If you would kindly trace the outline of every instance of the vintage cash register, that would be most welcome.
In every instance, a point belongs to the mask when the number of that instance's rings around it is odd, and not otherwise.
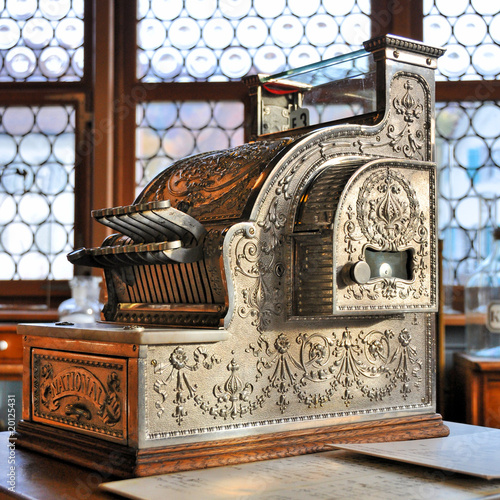
[[[103,269],[108,295],[101,322],[94,326],[62,323],[18,326],[24,340],[23,421],[18,425],[17,444],[118,476],[140,476],[327,450],[332,442],[403,440],[445,436],[449,432],[436,410],[435,371],[438,264],[436,230],[436,167],[433,161],[434,133],[434,69],[443,50],[392,35],[367,41],[361,50],[275,76],[260,75],[246,78],[254,115],[247,120],[250,142],[234,149],[204,153],[175,162],[151,181],[132,205],[93,211],[93,217],[115,231],[99,248],[77,249],[68,258],[75,264]]]

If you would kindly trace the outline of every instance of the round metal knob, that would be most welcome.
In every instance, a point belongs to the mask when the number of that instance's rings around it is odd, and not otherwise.
[[[8,346],[8,343],[6,341],[2,340],[1,342],[0,340],[0,351],[2,351],[7,350]]]
[[[360,284],[364,284],[368,282],[370,278],[371,274],[371,270],[369,265],[364,261],[359,261],[353,265],[350,270],[350,276],[352,280],[356,283]]]

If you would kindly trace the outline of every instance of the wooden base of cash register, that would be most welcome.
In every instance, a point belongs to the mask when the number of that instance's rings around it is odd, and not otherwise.
[[[440,414],[430,415],[359,423],[239,438],[139,450],[39,424],[28,422],[20,422],[18,427],[17,444],[48,455],[99,471],[104,474],[123,478],[144,476],[221,466],[293,456],[331,450],[333,443],[386,442],[389,435],[391,441],[429,438],[448,436],[449,430],[443,423]]]
[[[125,330],[120,334],[136,342],[104,342],[101,337],[111,337],[116,334],[110,327],[102,334],[81,329],[78,338],[71,338],[72,331],[64,326],[59,328],[37,325],[19,325],[19,332],[24,334],[23,420],[17,425],[16,444],[48,455],[118,477],[144,476],[285,457],[328,450],[333,443],[375,442],[428,438],[447,436],[448,430],[440,416],[430,410],[405,416],[381,414],[379,419],[372,411],[366,411],[368,416],[359,415],[355,422],[348,423],[345,418],[331,426],[332,418],[327,422],[317,418],[301,419],[303,425],[292,428],[284,421],[268,429],[249,424],[240,426],[241,430],[210,427],[205,433],[193,431],[182,432],[182,426],[173,419],[159,441],[150,429],[151,421],[158,417],[154,396],[143,389],[149,384],[145,371],[157,365],[144,355],[153,346],[141,344],[145,333]],[[186,401],[180,411],[186,417],[194,413],[191,401]],[[214,417],[206,413],[206,426],[214,426]],[[144,416],[148,407],[152,407],[149,422]],[[176,395],[173,390],[165,399],[170,402]],[[156,359],[162,346],[157,345],[154,349]],[[171,418],[172,409],[164,414]],[[198,387],[193,384],[190,388],[195,392]],[[48,329],[53,336],[45,336]],[[236,419],[229,418],[229,426]],[[188,384],[187,376],[181,383]]]

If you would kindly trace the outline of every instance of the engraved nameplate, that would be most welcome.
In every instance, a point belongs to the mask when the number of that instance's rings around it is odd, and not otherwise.
[[[54,426],[68,428],[79,432],[96,435],[103,439],[126,443],[127,439],[126,417],[127,399],[127,380],[126,359],[95,356],[34,348],[32,354],[33,378],[32,376],[33,420]]]

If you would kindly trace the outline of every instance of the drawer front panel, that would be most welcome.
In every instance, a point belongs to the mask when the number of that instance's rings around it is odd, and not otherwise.
[[[73,430],[104,439],[126,444],[127,440],[127,360],[123,359],[33,348],[32,353],[32,390],[33,420],[41,423]]]

